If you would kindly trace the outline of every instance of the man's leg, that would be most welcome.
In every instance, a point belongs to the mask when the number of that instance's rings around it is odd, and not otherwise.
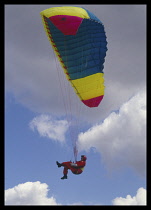
[[[71,161],[67,161],[69,162],[64,162],[61,164],[64,168],[63,172],[64,176],[60,179],[67,179],[68,169],[71,169]]]
[[[64,174],[62,178],[61,176],[61,179],[67,179],[68,169],[67,167],[64,167],[63,174]]]
[[[65,162],[61,163],[61,166],[63,166],[67,168],[67,169],[71,169],[71,163],[73,162],[69,161],[67,162]]]
[[[67,179],[68,169],[71,169],[71,164],[72,162],[71,161],[60,163],[57,161],[56,163],[58,166],[59,167],[63,166],[64,168],[63,172],[64,176],[60,179]]]

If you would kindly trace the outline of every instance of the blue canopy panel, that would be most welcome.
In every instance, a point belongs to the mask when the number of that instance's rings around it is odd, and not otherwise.
[[[83,19],[83,20],[80,26],[76,35],[64,35],[49,19],[47,20],[50,30],[53,39],[62,58],[67,69],[69,77],[73,80],[81,78],[97,73],[103,73],[103,67],[104,69],[103,62],[104,64],[107,48],[107,44],[106,37],[104,29],[104,27],[101,22],[98,18],[95,18],[95,20],[89,19]],[[93,16],[94,16],[92,13],[88,15],[92,17]]]

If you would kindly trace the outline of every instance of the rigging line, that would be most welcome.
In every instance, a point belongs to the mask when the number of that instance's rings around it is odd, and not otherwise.
[[[78,98],[78,97],[77,95],[77,100],[75,106],[75,112],[76,116],[75,121],[75,135],[74,148],[75,158],[77,158],[78,150],[77,146],[77,142],[79,127],[80,120],[79,119],[80,111],[79,107],[80,107],[81,102]],[[81,64],[80,70],[78,65],[77,64],[77,68],[76,68],[79,73],[78,72],[80,78],[81,76],[82,69],[83,55],[83,48],[82,44],[81,46],[80,45],[81,41],[79,36],[77,39],[77,47],[79,47],[79,48],[82,46],[81,59],[80,65]]]
[[[64,91],[63,93],[64,89],[62,88],[61,77],[60,75],[62,71],[59,71],[59,65],[60,67],[61,69],[61,66],[58,64],[60,64],[60,63],[57,58],[57,54],[55,52],[53,48],[52,52],[53,50],[53,53],[55,60],[56,67],[58,76],[59,84],[61,91],[62,94],[61,95],[60,100],[62,96],[63,101],[62,99],[63,103],[63,105],[65,112],[66,118],[69,126],[70,126],[69,122],[67,118],[67,110],[65,102]],[[49,38],[52,39],[52,37]]]
[[[82,74],[83,69],[81,68],[84,68],[87,64],[87,56],[85,52],[85,46],[88,44],[87,41],[86,42],[86,44],[85,42],[83,46],[82,44],[82,59],[80,73],[81,77],[80,75],[81,78]],[[78,134],[80,131],[80,124],[82,115],[84,114],[82,109],[85,108],[83,105],[82,101],[79,105],[78,110],[78,122],[79,120],[78,125],[78,129],[77,127],[78,130]],[[85,90],[86,88],[86,84],[82,86],[82,89]],[[88,40],[87,39],[87,35],[88,36],[86,33],[86,38],[85,36],[84,40]]]
[[[77,105],[77,133],[79,133],[80,121],[81,123],[80,118],[80,114],[81,116],[80,110],[82,101],[79,102],[78,100],[79,103]],[[81,79],[83,65],[84,63],[84,48],[82,44],[82,50],[81,59],[81,63],[80,72],[79,75]],[[79,44],[80,46],[80,42],[79,40]],[[78,135],[77,136],[78,138]]]
[[[77,107],[77,103],[79,102],[77,97],[75,94],[73,100],[75,97],[74,104],[73,101],[70,99],[72,99],[71,97],[71,93],[72,93],[70,90],[69,97],[69,101],[71,102],[70,105],[71,121],[73,126],[72,129],[72,134],[73,134],[72,138],[73,136],[72,141],[72,146],[75,159],[76,162],[77,156],[77,150],[76,146],[77,132],[77,121],[76,123],[77,119],[77,109],[76,111]],[[76,42],[77,44],[77,41],[75,36],[71,37],[76,40],[75,44]],[[78,69],[78,65],[77,68],[75,65],[75,69]],[[75,118],[74,116],[75,114]],[[71,91],[71,88],[70,89]]]
[[[71,108],[70,103],[70,93],[69,82],[65,84],[67,84],[66,87],[67,99],[68,107],[69,119],[71,122],[71,115],[70,117],[71,113],[71,109],[70,106]],[[64,46],[65,52],[66,66],[68,69],[68,62],[67,51],[66,36],[65,34],[64,37]]]
[[[68,111],[72,109],[70,109],[71,104],[70,106],[70,97],[69,99],[70,93],[70,89],[69,85],[70,86],[69,82],[67,82],[67,80],[64,76],[64,81],[65,91],[66,99],[67,113],[67,118],[70,123],[69,131],[70,135],[70,139],[74,138],[71,136],[73,136],[72,131],[72,127],[71,129],[72,125],[71,116],[71,110],[70,112]],[[68,60],[67,55],[66,51],[67,53],[66,46],[67,48],[66,41],[66,37],[64,34],[64,46],[65,52],[66,66],[68,69]]]
[[[74,126],[75,127],[74,134],[73,149],[74,150],[73,153],[74,151],[75,161],[77,157],[77,151],[78,153],[77,148],[77,137],[78,133],[79,119],[78,120],[79,114],[79,103],[80,103],[77,95],[76,98],[77,96],[77,100],[75,100],[74,109],[75,118],[74,123],[75,121]],[[81,68],[79,72],[79,66],[77,66],[79,65],[75,66],[76,71],[80,73],[77,73],[80,75],[81,72]],[[77,48],[80,46],[79,37],[77,37],[77,42],[76,40],[77,45]]]
[[[68,103],[69,107],[68,105],[70,115],[69,113],[69,115],[71,123],[72,123],[72,115],[71,102],[71,90],[70,92],[71,88],[71,86],[68,81],[67,92],[68,90]],[[65,51],[65,53],[67,53],[67,49],[66,51],[67,46],[65,36],[64,37]],[[68,67],[68,58],[66,54],[66,61]]]
[[[82,117],[81,119],[83,113],[82,110],[83,106],[84,108],[82,101],[77,100],[79,101],[77,101],[77,105],[76,112],[77,110],[76,125],[76,135],[77,133],[76,138],[77,138],[75,142],[75,148],[77,151],[78,154],[78,144],[77,146],[78,135],[80,132],[80,125],[82,121]],[[78,40],[79,38],[78,43],[78,45],[80,48],[82,46],[81,57],[81,66],[79,70],[78,68],[79,74],[80,79],[83,71],[84,66],[85,62],[86,64],[87,56],[85,60],[85,56],[86,56],[84,52],[85,52],[85,48],[84,50],[85,45],[83,46],[82,44],[81,46],[80,45],[81,41],[79,36]],[[83,84],[82,88],[85,89],[85,87]]]
[[[65,115],[69,126],[70,126],[67,116],[67,109],[65,101],[65,97],[63,85],[61,81],[61,77],[62,79],[61,74],[60,68],[59,70],[60,65],[57,59],[57,57],[54,52],[55,51],[53,51],[55,59],[56,67],[58,76],[59,84],[61,91],[61,95],[63,103],[63,106],[65,111]]]
[[[73,124],[72,120],[72,116],[71,103],[71,97],[70,99],[71,90],[70,92],[71,87],[68,81],[66,88],[66,94],[67,98],[66,103],[67,101],[68,111],[67,109],[68,113],[68,117],[71,124],[70,129],[69,127],[70,133],[70,137],[72,144],[72,148],[73,146],[73,141],[74,137],[73,134],[73,130],[72,125],[73,127],[72,122]],[[67,51],[66,36],[64,36],[64,45],[65,53],[66,57],[65,55],[66,62],[66,66],[68,69],[68,62]]]

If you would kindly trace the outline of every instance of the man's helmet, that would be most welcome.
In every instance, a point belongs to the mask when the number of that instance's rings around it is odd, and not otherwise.
[[[85,155],[81,155],[81,159],[82,161],[86,161],[87,159],[87,157]]]

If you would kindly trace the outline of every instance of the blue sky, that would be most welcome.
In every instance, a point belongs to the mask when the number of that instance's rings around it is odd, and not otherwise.
[[[76,128],[67,125],[71,119],[67,117],[59,85],[58,75],[56,71],[57,68],[62,76],[62,70],[56,62],[53,52],[45,34],[39,13],[43,10],[55,6],[62,6],[60,5],[5,5],[5,191],[6,205],[35,205],[73,205],[77,204],[84,205],[135,205],[144,204],[146,191],[146,161],[146,72],[146,48],[145,44],[146,32],[145,28],[146,24],[145,20],[146,10],[146,5],[71,5],[74,6],[82,6],[94,13],[104,24],[107,36],[108,48],[104,69],[105,77],[105,96],[99,108],[93,110],[82,106],[72,90],[64,80],[62,86],[68,88],[71,99],[72,111],[73,118],[75,118],[77,112],[76,107],[80,110],[77,123],[80,128],[73,136],[77,139],[79,147],[78,160],[81,154],[85,154],[88,158],[86,167],[82,175],[76,176],[69,172],[69,177],[66,181],[60,179],[63,169],[56,166],[56,159],[60,162],[73,159],[72,144],[69,134]],[[66,91],[62,94],[66,95]]]

